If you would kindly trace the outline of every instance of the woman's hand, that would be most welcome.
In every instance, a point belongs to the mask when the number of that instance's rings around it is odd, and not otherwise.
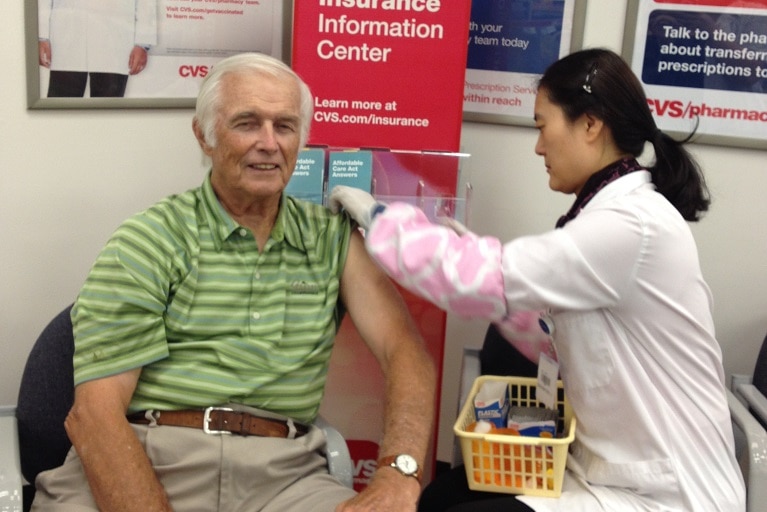
[[[375,199],[372,195],[360,189],[341,185],[337,185],[332,190],[329,197],[329,207],[333,213],[339,213],[342,209],[348,213],[363,229],[368,229],[372,220],[373,209],[380,204]]]

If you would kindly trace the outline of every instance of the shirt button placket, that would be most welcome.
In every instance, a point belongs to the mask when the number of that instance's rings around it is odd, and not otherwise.
[[[264,255],[260,255],[256,262],[255,268],[253,269],[251,285],[251,297],[250,301],[253,308],[251,315],[252,322],[258,322],[261,318],[261,313],[254,308],[258,307],[255,299],[260,295],[260,284],[261,274],[258,268]]]

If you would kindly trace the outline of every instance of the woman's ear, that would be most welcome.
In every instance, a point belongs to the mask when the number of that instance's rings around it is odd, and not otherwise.
[[[602,134],[605,127],[604,123],[601,119],[594,116],[590,114],[584,114],[584,119],[586,126],[586,131],[587,139],[594,140]]]

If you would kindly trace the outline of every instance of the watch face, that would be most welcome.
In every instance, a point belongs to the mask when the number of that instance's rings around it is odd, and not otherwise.
[[[398,469],[405,474],[410,475],[415,474],[418,469],[418,465],[415,459],[411,455],[403,454],[396,457],[395,462]]]

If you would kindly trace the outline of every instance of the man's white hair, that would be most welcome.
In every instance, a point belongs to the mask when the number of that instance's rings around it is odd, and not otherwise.
[[[271,56],[261,53],[243,53],[228,57],[214,64],[203,81],[196,102],[195,118],[203,133],[206,143],[212,147],[216,145],[216,138],[215,131],[217,116],[222,99],[220,95],[222,78],[228,74],[237,74],[253,72],[268,74],[277,77],[293,78],[298,86],[300,97],[300,131],[299,148],[304,147],[308,139],[309,131],[313,113],[313,97],[308,86],[291,68],[281,61]]]

